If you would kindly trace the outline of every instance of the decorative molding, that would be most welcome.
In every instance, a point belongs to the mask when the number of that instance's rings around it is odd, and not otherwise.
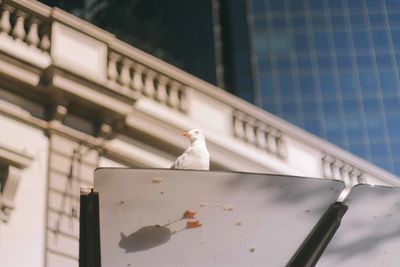
[[[287,151],[286,144],[284,140],[282,131],[277,128],[270,125],[263,121],[258,120],[250,115],[242,112],[236,109],[233,114],[233,135],[238,138],[258,148],[266,151],[271,154],[275,155],[284,160],[287,156]]]
[[[20,169],[23,169],[30,165],[34,158],[32,156],[22,153],[6,147],[2,145],[0,145],[0,164],[5,165],[10,165]]]
[[[29,166],[33,160],[33,157],[13,150],[0,145],[0,218],[2,222],[7,222],[11,213],[14,208],[14,201],[15,197],[18,187],[21,175],[21,170]]]

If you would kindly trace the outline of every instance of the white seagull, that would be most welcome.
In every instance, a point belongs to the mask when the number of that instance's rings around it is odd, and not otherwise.
[[[189,138],[190,142],[190,146],[185,150],[183,154],[179,156],[171,167],[171,169],[181,169],[204,170],[209,170],[210,161],[209,158],[209,153],[206,146],[205,138],[203,134],[200,130],[196,129],[192,129],[184,132],[183,135]]]

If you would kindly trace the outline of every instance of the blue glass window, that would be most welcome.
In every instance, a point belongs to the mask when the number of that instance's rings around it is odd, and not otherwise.
[[[326,115],[334,117],[336,115],[338,115],[339,111],[338,105],[337,101],[323,101],[322,105],[325,116]]]
[[[364,99],[363,101],[364,111],[368,113],[381,113],[381,105],[378,99],[374,98],[370,99]]]
[[[291,60],[289,59],[282,58],[277,60],[277,65],[279,69],[279,70],[281,73],[284,72],[290,72],[290,71],[292,68]]]
[[[391,27],[395,27],[400,25],[400,17],[398,13],[397,12],[395,13],[388,13],[389,25],[390,23]]]
[[[319,56],[317,59],[319,71],[321,72],[325,71],[330,72],[332,71],[333,63],[333,58],[329,57],[329,55],[327,56]]]
[[[285,8],[284,7],[284,1],[269,1],[270,6],[270,10],[274,12],[284,12]]]
[[[319,120],[317,119],[312,119],[306,118],[304,122],[304,126],[306,130],[316,135],[321,136],[322,132],[321,124]]]
[[[291,10],[300,11],[301,11],[305,8],[304,7],[303,1],[288,1],[289,5]]]
[[[332,15],[331,18],[331,22],[333,29],[333,30],[338,31],[342,31],[346,29],[346,24],[345,17],[340,15]],[[336,1],[339,2],[341,1]]]
[[[324,15],[323,17],[321,13],[316,13],[311,17],[312,21],[312,24],[314,29],[317,29],[326,30],[326,21]]]
[[[312,10],[321,10],[322,12],[323,8],[323,1],[317,0],[309,0],[309,8]]]
[[[350,144],[349,147],[350,152],[356,155],[361,157],[366,158],[368,154],[368,148],[363,144]]]
[[[395,139],[399,139],[400,137],[400,116],[398,115],[387,115],[386,120],[387,118],[387,121],[388,131],[391,138]]]
[[[370,14],[369,16],[369,20],[371,27],[380,27],[384,26],[384,18],[382,14]],[[376,9],[376,7],[373,8]]]
[[[364,1],[347,1],[348,8],[354,9],[358,9],[358,10],[364,7]]]
[[[333,33],[335,48],[338,49],[348,49],[349,47],[349,42],[348,37],[346,33],[347,32],[335,32]]]
[[[376,31],[372,31],[372,37],[374,45],[377,48],[384,48],[388,47],[387,33],[385,31],[381,30],[374,30]]]
[[[266,27],[266,21],[265,17],[256,17],[253,19],[253,23],[256,31],[259,30],[261,30],[261,32],[266,29],[267,25]]]
[[[268,60],[263,58],[259,58],[258,62],[257,60],[257,65],[259,70],[262,71],[270,72],[272,69],[271,62]]]
[[[339,9],[343,8],[344,1],[343,1],[337,0],[339,1],[327,1],[327,2],[329,6],[329,8],[334,9]]]
[[[359,75],[360,82],[360,86],[363,93],[366,90],[370,90],[372,89],[374,91],[378,90],[378,83],[377,78],[374,72],[360,72]]]
[[[369,46],[368,36],[367,32],[363,31],[353,31],[352,36],[353,34],[353,40],[355,48],[368,48]]]
[[[375,140],[383,141],[384,139],[384,127],[383,120],[384,118],[378,114],[374,113],[366,113],[366,123],[368,135],[370,140]]]
[[[368,55],[357,55],[356,58],[357,65],[359,69],[369,69],[373,67],[373,63],[372,58],[371,56],[367,54]]]
[[[293,27],[298,28],[306,28],[306,21],[305,17],[301,16],[302,17],[292,17],[292,23]],[[296,0],[295,2],[297,2]]]
[[[337,60],[337,64],[340,70],[341,69],[352,69],[352,67],[353,67],[351,58],[348,56],[340,56],[338,55],[336,59]]]
[[[308,57],[301,57],[297,58],[297,64],[300,71],[310,72],[312,67],[311,59]]]
[[[320,87],[323,100],[324,99],[332,99],[336,98],[336,94],[334,80],[332,76],[330,75],[328,75],[320,74]]]
[[[286,28],[287,25],[285,17],[274,17],[272,20],[272,24],[274,28],[274,29],[281,30],[285,28]]]
[[[357,99],[344,99],[342,102],[345,115],[350,116],[348,115],[359,114],[361,113],[361,108],[360,101]]]
[[[364,15],[354,15],[354,14],[350,16],[350,19],[351,27],[355,29],[358,28],[365,28],[365,27],[367,24],[366,17],[365,19]],[[362,2],[360,1],[350,1],[351,3],[358,2]]]
[[[388,149],[387,144],[386,144],[382,142],[378,143],[371,143],[370,146],[372,160],[379,160],[386,159],[389,157],[389,153]]]
[[[251,5],[252,13],[257,15],[258,14],[265,14],[266,11],[265,6],[265,1],[253,0],[252,2],[251,0]]]
[[[400,98],[396,96],[394,97],[384,97],[383,100],[384,106],[386,113],[397,114],[395,113],[400,114]]]
[[[397,75],[395,72],[391,71],[380,71],[379,74],[380,81],[382,94],[385,96],[394,96],[398,93],[397,82]]]
[[[314,99],[316,94],[315,87],[313,80],[313,77],[311,76],[305,75],[307,76],[300,76],[299,80],[300,82],[300,89],[303,99],[310,99],[308,98]]]
[[[318,32],[314,34],[314,36],[315,48],[318,50],[328,50],[330,49],[329,45],[328,36],[326,32]]]
[[[400,142],[392,142],[391,145],[391,149],[393,158],[399,160],[400,160]],[[400,166],[400,161],[399,164]]]
[[[366,133],[365,126],[364,124],[361,116],[351,116],[345,118],[345,126],[347,139],[348,139],[350,144],[363,143],[366,141]]]
[[[341,93],[342,97],[346,99],[356,98],[358,96],[357,93],[357,81],[356,83],[357,78],[355,74],[349,73],[341,73],[339,76]]]
[[[302,33],[296,33],[294,36],[294,43],[297,51],[301,52],[303,51],[307,51],[309,50],[309,46],[308,37],[306,34]]]
[[[376,62],[379,69],[390,68],[394,67],[393,66],[393,56],[391,55],[383,54],[381,55],[376,55]]]
[[[262,88],[262,94],[265,95],[265,93],[272,92],[273,86],[273,76],[270,74],[266,72],[261,72],[259,76],[260,78],[260,88]]]
[[[392,43],[395,50],[400,50],[400,29],[396,29],[392,28],[391,31]]]
[[[280,76],[279,80],[280,86],[279,90],[281,95],[282,101],[289,102],[295,102],[295,91],[292,79],[290,76]]]
[[[303,101],[302,106],[303,107],[303,111],[304,115],[308,118],[313,117],[317,117],[318,115],[318,108],[315,102],[314,101],[310,101],[310,99],[308,99],[307,102]]]

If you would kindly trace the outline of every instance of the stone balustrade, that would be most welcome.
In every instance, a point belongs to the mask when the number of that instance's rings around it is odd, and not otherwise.
[[[343,161],[328,154],[323,153],[322,157],[322,161],[323,173],[324,178],[341,180],[345,182],[346,185],[350,186],[355,185],[361,183],[365,183],[365,174],[362,170]]]
[[[236,110],[233,114],[233,132],[234,136],[258,148],[266,151],[271,154],[275,155],[283,159],[286,157],[286,149],[284,139],[281,131],[278,129],[263,121],[257,119],[246,113]]]
[[[25,43],[29,46],[37,48],[47,53],[50,49],[50,25],[46,17],[42,14],[36,13],[31,10],[28,12],[9,1],[3,1],[0,4],[0,34],[7,35],[17,41]]]
[[[167,76],[142,64],[115,51],[110,51],[108,58],[107,73],[108,85],[115,90],[135,95],[135,93],[137,97],[142,96],[148,97],[167,106],[182,112],[186,112],[186,102],[185,85],[177,80]]]

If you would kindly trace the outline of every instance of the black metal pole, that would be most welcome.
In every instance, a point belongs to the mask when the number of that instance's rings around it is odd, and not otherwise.
[[[341,222],[341,220],[348,208],[347,206],[340,202],[333,203],[320,220],[295,254],[286,266],[289,267],[310,267],[315,266],[317,262],[339,227]]]
[[[101,267],[100,248],[100,238],[99,215],[99,200],[98,193],[92,191],[91,193],[81,193],[80,200],[80,236],[79,259],[79,267]]]

